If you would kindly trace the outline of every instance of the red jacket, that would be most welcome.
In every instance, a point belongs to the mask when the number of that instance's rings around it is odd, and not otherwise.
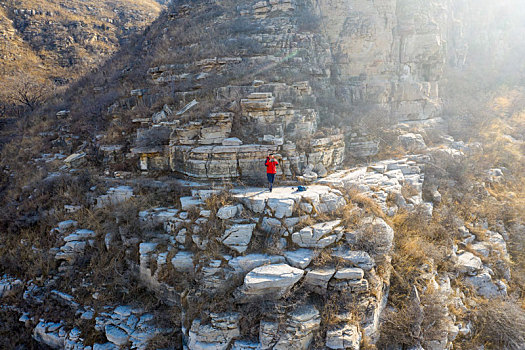
[[[276,174],[276,167],[279,163],[274,159],[272,160],[268,157],[266,160],[265,164],[267,168],[267,173],[270,174]]]

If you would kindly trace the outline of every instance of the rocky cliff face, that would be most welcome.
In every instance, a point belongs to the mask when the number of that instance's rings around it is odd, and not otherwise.
[[[311,172],[320,157],[308,156],[322,151],[332,154],[321,161],[323,169],[336,169],[341,163],[342,141],[349,157],[363,158],[375,155],[378,151],[379,138],[370,134],[376,124],[395,125],[399,123],[424,128],[442,126],[442,120],[438,118],[442,108],[439,86],[447,69],[463,66],[477,57],[483,31],[476,31],[486,21],[469,11],[476,7],[466,1],[463,5],[444,1],[315,1],[266,2],[218,3],[212,7],[197,2],[193,5],[174,5],[169,28],[164,28],[163,43],[180,40],[168,33],[186,25],[206,25],[209,31],[195,30],[187,35],[182,46],[168,48],[165,57],[154,59],[158,65],[150,67],[145,81],[131,92],[132,97],[121,100],[111,107],[111,113],[141,104],[148,106],[168,96],[174,96],[175,104],[156,111],[151,118],[136,118],[136,124],[140,129],[137,145],[144,145],[143,136],[157,132],[157,143],[149,147],[136,147],[133,152],[141,158],[142,169],[169,169],[200,178],[236,177],[260,172],[262,168],[249,164],[248,158],[257,158],[269,151],[279,151],[289,166],[287,174],[296,176]],[[204,11],[214,11],[219,15],[211,19],[203,17]],[[326,141],[342,132],[341,141]],[[228,144],[230,136],[238,138],[237,144]],[[202,103],[197,113],[191,109],[198,103]],[[149,43],[148,51],[161,44]],[[261,148],[240,145],[268,145]],[[492,31],[494,38],[502,38]]]
[[[317,2],[291,1],[263,2],[241,2],[232,7],[225,3],[216,11],[222,15],[206,20],[214,38],[198,31],[189,36],[184,46],[171,49],[173,58],[149,69],[148,89],[144,84],[130,93],[139,97],[120,102],[120,106],[144,103],[148,105],[158,100],[170,90],[180,102],[178,107],[168,106],[148,119],[140,119],[142,129],[171,133],[169,140],[161,141],[152,149],[138,147],[133,151],[141,157],[143,170],[147,169],[147,159],[155,158],[154,168],[168,168],[171,159],[171,169],[193,176],[206,178],[233,177],[261,172],[260,166],[254,168],[242,159],[255,158],[255,152],[279,151],[290,166],[287,174],[302,175],[313,172],[307,168],[320,162],[323,169],[315,169],[323,174],[325,169],[335,169],[341,164],[343,143],[350,156],[361,158],[376,154],[378,141],[370,137],[368,128],[359,126],[377,119],[390,124],[427,120],[436,117],[440,110],[439,85],[446,59],[447,8],[443,4],[395,1],[375,3],[364,1]],[[206,6],[197,2],[193,7],[175,5],[171,28],[197,22]],[[231,145],[227,148],[210,146],[219,145],[231,136],[239,137],[241,143],[273,145],[259,150]],[[203,108],[209,110],[209,119],[196,114],[190,109],[203,98],[209,100]],[[339,121],[345,134],[342,138],[336,136],[339,131],[333,129],[334,120]],[[219,169],[211,163],[215,156],[225,169]],[[182,101],[190,102],[195,97],[195,103],[183,108]],[[313,155],[323,151],[327,155],[322,159]],[[166,113],[166,109],[179,109],[179,113]],[[198,60],[188,63],[188,58],[197,56]],[[220,124],[214,120],[218,114],[222,116]],[[332,127],[330,132],[323,132],[323,127]],[[118,112],[118,103],[110,111]],[[185,117],[189,123],[185,124],[181,117]],[[240,82],[231,86],[231,81]]]

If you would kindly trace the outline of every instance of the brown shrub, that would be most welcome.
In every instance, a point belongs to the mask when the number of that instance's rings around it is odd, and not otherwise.
[[[479,304],[473,316],[474,334],[470,344],[484,345],[488,349],[501,349],[518,350],[523,349],[525,342],[525,311],[516,303],[509,300],[492,300]]]

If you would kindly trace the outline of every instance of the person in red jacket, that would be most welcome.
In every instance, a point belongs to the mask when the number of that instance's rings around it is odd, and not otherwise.
[[[273,184],[275,179],[276,171],[276,166],[279,165],[273,154],[269,154],[266,160],[265,165],[267,168],[267,177],[269,184],[269,191],[272,192]]]

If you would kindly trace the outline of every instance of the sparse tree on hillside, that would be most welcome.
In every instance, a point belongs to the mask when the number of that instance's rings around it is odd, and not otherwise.
[[[7,92],[10,102],[15,105],[21,105],[30,110],[33,111],[47,100],[51,94],[52,90],[52,85],[47,81],[34,77],[32,77],[24,73],[21,73],[17,75],[8,77],[8,89],[11,90]]]

